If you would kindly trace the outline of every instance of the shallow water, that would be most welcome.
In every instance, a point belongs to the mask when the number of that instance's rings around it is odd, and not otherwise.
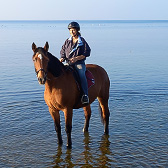
[[[109,136],[104,136],[97,101],[92,104],[92,116],[90,122],[89,133],[84,135],[82,131],[84,123],[84,115],[82,109],[74,110],[73,121],[72,140],[73,146],[71,150],[66,150],[66,137],[63,112],[61,112],[61,118],[62,134],[64,143],[62,147],[57,146],[57,139],[53,122],[43,98],[44,86],[40,86],[37,81],[34,71],[33,63],[31,59],[33,53],[31,49],[32,42],[34,42],[39,46],[43,46],[47,40],[50,46],[50,52],[58,58],[60,49],[69,34],[66,28],[69,21],[29,22],[8,22],[0,21],[0,67],[1,71],[0,76],[0,161],[0,167],[107,167],[168,167],[168,112],[168,25],[168,21],[127,21],[123,22],[119,21],[80,21],[82,34],[88,42],[92,49],[91,57],[87,58],[87,63],[94,63],[103,66],[107,71],[111,81],[109,106],[111,114],[110,119],[110,131]]]

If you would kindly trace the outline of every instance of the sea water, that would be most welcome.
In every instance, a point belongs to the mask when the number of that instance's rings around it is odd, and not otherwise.
[[[90,122],[89,133],[84,135],[82,131],[84,123],[84,114],[82,109],[74,110],[73,117],[72,140],[73,145],[71,150],[66,150],[66,141],[65,124],[63,112],[60,112],[61,118],[62,134],[64,143],[62,147],[57,146],[57,139],[52,118],[49,113],[43,97],[44,87],[38,84],[33,65],[32,58],[33,53],[31,46],[34,41],[37,46],[43,47],[48,40],[49,44],[49,51],[54,55],[59,58],[61,48],[64,42],[69,36],[67,26],[70,21],[0,21],[0,128],[0,167],[107,167],[168,167],[168,60],[168,21],[78,21],[81,27],[81,33],[91,47],[91,56],[87,58],[86,63],[90,63],[97,64],[105,68],[110,78],[110,94],[109,103],[110,113],[109,136],[103,136],[103,129],[98,108],[98,103],[96,100],[91,106],[92,110],[92,114]]]

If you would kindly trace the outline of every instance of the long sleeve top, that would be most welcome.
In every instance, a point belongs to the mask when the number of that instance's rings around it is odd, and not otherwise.
[[[60,52],[61,58],[63,58],[68,61],[68,59],[82,55],[86,56],[85,57],[83,60],[78,60],[77,62],[79,63],[85,61],[86,57],[91,56],[90,55],[91,50],[88,44],[83,37],[79,36],[78,39],[78,41],[74,44],[73,45],[72,37],[71,37],[67,39],[62,47],[61,51]]]

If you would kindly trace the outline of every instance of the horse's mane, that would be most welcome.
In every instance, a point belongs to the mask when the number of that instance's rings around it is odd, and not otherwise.
[[[63,73],[63,71],[65,68],[64,64],[59,61],[60,60],[51,54],[52,53],[47,52],[47,57],[49,58],[48,67],[48,72],[52,73],[53,76],[58,77]]]

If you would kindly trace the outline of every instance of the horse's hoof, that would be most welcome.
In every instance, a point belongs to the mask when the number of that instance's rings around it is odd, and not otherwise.
[[[109,130],[105,130],[107,131],[104,131],[104,135],[109,135]]]
[[[84,132],[88,132],[88,128],[83,128],[83,132],[86,133]]]
[[[63,143],[62,139],[58,139],[58,144],[61,146]]]
[[[71,149],[72,148],[72,144],[67,144],[66,147],[67,145],[67,149]]]
[[[57,143],[59,144],[57,145],[62,146],[63,142],[63,141]]]

